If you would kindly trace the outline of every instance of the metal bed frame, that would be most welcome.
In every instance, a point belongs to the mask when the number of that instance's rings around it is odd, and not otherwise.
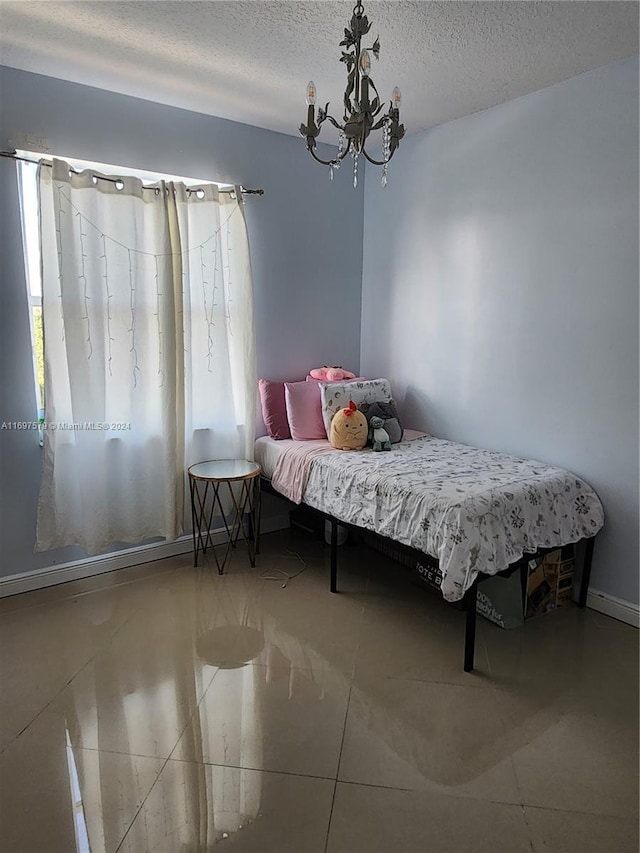
[[[463,666],[465,672],[472,672],[474,668],[478,584],[490,577],[511,577],[515,571],[520,571],[523,605],[525,600],[528,577],[528,565],[531,560],[556,550],[561,546],[549,548],[538,549],[535,553],[528,553],[501,572],[492,575],[483,573],[479,573],[472,585],[465,593],[462,602],[466,615]],[[578,607],[585,608],[590,578],[595,536],[579,540],[574,546],[575,571],[580,576],[580,585],[578,597]],[[341,521],[330,515],[319,510],[314,510],[330,523],[330,593],[338,593],[337,580],[338,558],[338,526],[360,530],[361,528]],[[429,586],[439,591],[440,587],[438,581],[441,576],[439,569],[438,560],[416,549],[402,545],[402,550],[430,569],[423,578]],[[290,503],[286,497],[272,487],[270,479],[263,475],[261,477],[262,486],[266,492]],[[378,534],[366,531],[377,538],[385,539]]]

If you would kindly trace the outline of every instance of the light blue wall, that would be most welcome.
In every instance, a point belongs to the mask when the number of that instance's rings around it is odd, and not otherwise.
[[[389,186],[383,191],[373,170],[366,176],[361,365],[364,375],[389,375],[407,422],[446,438],[541,459],[573,470],[596,488],[606,508],[606,527],[597,540],[592,585],[598,590],[636,604],[638,599],[638,58],[634,57],[584,74],[525,97],[406,139],[389,169]]]
[[[273,378],[293,378],[309,366],[335,361],[367,375],[390,375],[408,421],[445,437],[540,458],[573,469],[599,490],[608,519],[596,549],[593,586],[611,595],[638,603],[638,58],[610,65],[493,109],[404,140],[390,167],[388,188],[381,190],[377,168],[366,175],[364,240],[362,191],[354,191],[344,169],[331,184],[323,170],[310,164],[301,139],[0,67],[0,144],[5,151],[26,134],[43,137],[54,153],[170,173],[232,181],[266,189],[265,198],[248,200],[247,213],[255,280],[259,374]],[[31,420],[35,403],[13,163],[0,159],[0,418]],[[7,575],[82,557],[78,549],[36,555],[32,551],[41,452],[34,435],[0,434],[0,574]],[[364,243],[364,268],[353,247]]]
[[[228,181],[266,190],[263,198],[248,197],[246,211],[254,275],[258,366],[259,376],[276,379],[301,379],[309,369],[329,362],[359,370],[363,188],[354,189],[345,169],[330,182],[326,171],[311,162],[302,139],[293,137],[0,66],[0,147],[6,151],[21,146],[25,135],[42,138],[54,154],[191,177]],[[0,270],[2,366],[0,420],[32,420],[36,411],[15,177],[15,163],[0,158]],[[83,557],[79,548],[34,555],[35,518],[41,453],[35,434],[0,432],[2,475],[0,499],[0,574],[4,576]]]

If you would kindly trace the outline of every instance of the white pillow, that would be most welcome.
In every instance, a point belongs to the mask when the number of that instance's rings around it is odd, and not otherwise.
[[[390,402],[392,398],[390,383],[387,379],[381,378],[380,379],[326,383],[320,382],[321,402],[323,420],[327,434],[329,437],[332,418],[337,411],[348,406],[350,400],[358,407],[361,403]]]

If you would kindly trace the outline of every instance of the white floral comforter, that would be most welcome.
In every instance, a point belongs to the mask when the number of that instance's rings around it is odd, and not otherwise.
[[[304,492],[304,502],[338,519],[375,532],[437,558],[443,578],[441,588],[445,600],[460,600],[479,572],[495,574],[539,547],[553,547],[568,544],[596,534],[603,525],[604,515],[600,500],[590,486],[566,470],[492,451],[483,450],[427,436],[394,445],[390,452],[356,451],[324,454],[313,461]]]

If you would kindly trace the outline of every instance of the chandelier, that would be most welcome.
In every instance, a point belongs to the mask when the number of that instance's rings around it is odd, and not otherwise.
[[[344,112],[342,124],[328,113],[329,102],[324,108],[318,108],[317,122],[315,118],[316,88],[312,80],[307,87],[307,124],[301,124],[299,129],[302,136],[306,137],[307,150],[316,161],[329,167],[331,180],[347,154],[351,154],[354,166],[353,185],[357,187],[358,173],[358,159],[361,154],[367,161],[382,168],[381,186],[386,186],[388,164],[405,132],[404,127],[399,121],[401,94],[398,86],[394,88],[388,112],[378,118],[384,106],[370,74],[371,64],[370,51],[378,61],[380,44],[378,37],[369,50],[361,48],[361,40],[372,28],[360,1],[354,8],[349,27],[344,29],[344,38],[339,45],[344,48],[340,61],[345,63],[347,72],[347,84],[344,95]],[[325,121],[329,121],[338,131],[338,149],[336,157],[330,160],[322,160],[315,152],[317,138]],[[365,148],[371,131],[382,130],[382,160],[373,159]]]

